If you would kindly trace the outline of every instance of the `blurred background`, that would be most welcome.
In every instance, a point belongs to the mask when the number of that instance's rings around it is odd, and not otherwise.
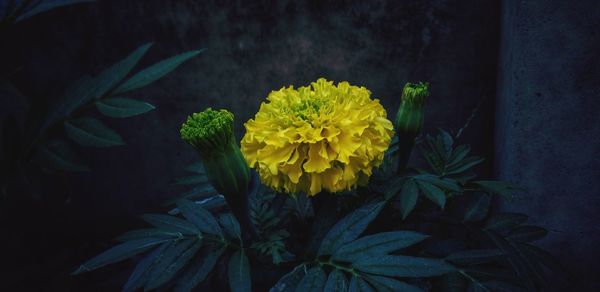
[[[123,119],[104,119],[105,124],[118,131],[127,145],[117,147],[76,149],[93,171],[80,174],[60,172],[44,178],[43,183],[9,182],[13,197],[4,195],[1,202],[2,260],[2,281],[15,291],[118,291],[133,266],[128,262],[76,277],[68,276],[82,261],[110,246],[112,237],[140,224],[139,214],[164,211],[163,203],[183,190],[168,183],[185,174],[184,167],[197,160],[195,152],[179,138],[179,127],[188,115],[208,107],[230,109],[235,115],[237,137],[244,133],[243,123],[253,116],[270,91],[289,85],[304,86],[320,77],[367,87],[394,118],[403,86],[406,82],[429,81],[432,87],[426,114],[425,133],[435,133],[439,127],[456,134],[464,126],[459,142],[471,144],[473,153],[487,158],[479,172],[486,178],[497,177],[522,185],[529,190],[512,203],[498,208],[529,212],[532,221],[550,229],[550,236],[542,243],[582,277],[585,289],[600,289],[593,276],[600,270],[599,228],[600,184],[598,174],[600,147],[599,89],[600,7],[596,1],[477,1],[473,0],[393,1],[221,1],[101,0],[55,9],[25,20],[3,30],[0,41],[0,74],[2,82],[11,84],[11,94],[0,94],[0,118],[4,129],[24,127],[27,119],[42,115],[74,81],[86,74],[96,75],[146,42],[155,43],[135,68],[142,68],[181,52],[207,48],[160,80],[127,96],[152,103],[156,109],[144,115]],[[421,164],[421,158],[413,152],[412,164]]]

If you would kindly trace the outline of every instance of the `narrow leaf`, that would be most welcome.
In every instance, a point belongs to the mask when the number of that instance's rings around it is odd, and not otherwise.
[[[330,273],[327,280],[325,285],[323,291],[340,292],[344,291],[348,291],[348,282],[346,278],[343,273],[343,272],[337,269],[333,269]]]
[[[349,286],[349,292],[375,292],[375,290],[361,277],[353,276],[351,279]]]
[[[443,210],[446,202],[446,196],[444,192],[439,188],[429,183],[418,181],[417,180],[417,184],[420,190],[423,194],[426,197],[437,205]]]
[[[192,291],[192,289],[200,283],[205,280],[208,275],[213,269],[216,263],[227,248],[221,248],[217,250],[211,251],[206,255],[202,257],[195,261],[193,263],[184,273],[177,283],[174,290],[177,292],[187,292]]]
[[[137,73],[121,85],[115,90],[115,94],[118,94],[143,87],[161,78],[178,67],[179,65],[202,52],[205,49],[201,49],[180,54],[161,61]]]
[[[57,8],[70,5],[89,2],[95,2],[95,0],[48,0],[44,1],[39,1],[37,5],[34,6],[30,9],[16,18],[15,22],[19,22],[41,13]]]
[[[386,202],[381,202],[377,203],[373,203],[362,207],[354,211],[342,219],[332,227],[322,241],[321,245],[318,252],[318,255],[330,255],[342,245],[355,239],[365,230],[370,222],[378,215],[385,203]]]
[[[144,239],[125,242],[114,247],[87,261],[83,264],[75,271],[73,273],[74,275],[94,270],[103,266],[124,260],[147,250],[159,244],[170,241],[172,239],[158,239],[152,238],[150,239]]]
[[[503,197],[508,201],[513,200],[513,191],[516,190],[523,190],[523,189],[513,184],[505,182],[499,181],[486,181],[480,180],[471,182],[482,189],[482,190],[490,193],[499,195]]]
[[[369,275],[366,279],[375,287],[377,291],[392,292],[398,291],[409,292],[423,292],[423,290],[417,287],[395,279],[391,278],[373,275]]]
[[[383,256],[371,257],[363,257],[352,263],[352,266],[363,272],[386,276],[399,277],[429,277],[442,275],[456,270],[453,266],[440,260],[407,256],[389,255],[381,255]]]
[[[235,254],[231,256],[228,266],[229,285],[232,292],[244,292],[251,291],[251,285],[250,268],[248,260],[243,250],[238,250]]]
[[[157,288],[164,284],[173,278],[177,272],[187,264],[201,247],[203,243],[198,239],[187,239],[176,242],[171,246],[165,250],[162,256],[152,268],[149,275],[149,282],[144,286],[145,290],[149,290]]]
[[[68,121],[65,122],[65,129],[68,137],[74,141],[84,146],[101,147],[108,147],[121,145],[125,144],[120,135],[113,130],[109,128],[97,119],[89,117],[83,117],[76,120]]]
[[[528,242],[538,240],[546,236],[548,232],[547,230],[541,227],[537,226],[519,226],[511,231],[506,238],[511,241]]]
[[[304,277],[297,286],[295,290],[297,292],[318,292],[323,291],[326,281],[327,277],[323,270],[319,267],[314,267],[309,270]]]
[[[446,167],[446,171],[445,174],[456,174],[461,173],[468,170],[473,167],[481,163],[485,159],[478,157],[469,157],[467,158],[459,161],[455,163],[451,164]]]
[[[451,254],[446,257],[446,260],[456,264],[468,265],[472,265],[486,263],[494,260],[500,257],[505,255],[505,253],[498,249],[478,249],[476,250],[472,250],[462,251]]]
[[[188,200],[181,200],[177,202],[177,206],[184,216],[187,219],[197,227],[201,232],[212,234],[221,235],[221,230],[215,218],[211,213],[200,206]]]
[[[346,244],[333,253],[333,259],[351,262],[363,256],[375,256],[384,255],[415,244],[420,242],[429,236],[420,233],[409,231],[395,231],[393,232],[387,232],[366,236]]]
[[[219,222],[226,234],[232,239],[236,239],[241,240],[241,233],[240,226],[236,218],[230,213],[225,213],[219,216]]]
[[[118,118],[123,118],[130,117],[142,114],[152,110],[156,107],[148,103],[127,98],[110,98],[96,101],[95,105],[100,112],[105,115],[109,117]]]
[[[169,245],[169,243],[163,243],[157,248],[151,252],[146,255],[136,266],[123,288],[123,291],[126,292],[134,291],[139,288],[144,286],[148,279],[148,272],[154,262],[162,253]]]
[[[457,192],[461,191],[461,188],[458,183],[454,180],[447,178],[441,178],[437,176],[429,174],[420,174],[412,177],[418,180],[429,183],[438,187],[441,188]]]
[[[397,202],[398,202],[399,206],[398,206],[402,216],[403,221],[413,211],[416,205],[418,198],[419,192],[416,184],[413,179],[408,179],[403,186]]]
[[[174,239],[183,237],[182,233],[178,232],[171,232],[159,229],[139,229],[137,230],[129,231],[117,237],[116,240],[123,242],[127,241],[143,239],[149,238],[164,239]]]
[[[172,232],[179,232],[186,235],[196,235],[200,233],[200,230],[191,223],[176,217],[159,214],[143,214],[142,219],[156,227]]]
[[[487,194],[483,193],[474,193],[472,199],[468,202],[465,213],[463,217],[463,222],[470,222],[483,220],[487,216],[491,202],[491,196]]]
[[[495,230],[500,231],[513,229],[528,220],[528,216],[524,214],[514,213],[500,213],[496,214],[489,219],[484,227],[484,230]]]
[[[59,140],[50,140],[39,148],[35,158],[39,162],[54,169],[75,172],[85,172],[90,171],[90,168],[83,163],[81,158],[79,158],[69,145],[63,141]]]

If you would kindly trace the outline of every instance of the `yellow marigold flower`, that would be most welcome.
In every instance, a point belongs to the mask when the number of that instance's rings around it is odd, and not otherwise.
[[[378,100],[370,98],[371,92],[363,87],[352,86],[347,82],[341,82],[336,85],[322,78],[308,86],[296,89],[292,86],[271,92],[254,118],[245,123],[246,133],[241,142],[241,151],[250,166],[257,169],[263,183],[277,190],[291,193],[304,192],[312,196],[323,190],[334,192],[350,189],[358,184],[363,185],[367,183],[373,167],[379,167],[393,135],[393,125],[386,117],[386,112]]]

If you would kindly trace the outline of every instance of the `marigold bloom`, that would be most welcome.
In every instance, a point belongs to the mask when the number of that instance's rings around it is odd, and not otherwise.
[[[323,189],[330,192],[335,192],[350,189],[359,184],[366,184],[373,168],[380,165],[393,135],[393,125],[386,117],[386,112],[378,100],[370,98],[371,92],[363,87],[352,86],[347,82],[341,82],[336,85],[322,78],[308,86],[296,89],[292,86],[271,92],[254,118],[245,123],[246,133],[241,142],[241,151],[250,166],[257,169],[263,183],[277,190],[291,193],[304,192],[310,195],[315,195]]]

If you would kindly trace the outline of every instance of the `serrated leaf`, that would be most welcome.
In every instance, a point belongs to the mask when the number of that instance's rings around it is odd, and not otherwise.
[[[395,231],[391,232],[386,232],[362,237],[344,245],[333,254],[333,259],[351,262],[363,256],[375,256],[384,255],[397,250],[416,244],[429,237],[429,236],[420,233],[409,231]]]
[[[528,242],[538,240],[546,236],[548,232],[547,230],[541,227],[537,226],[520,226],[510,231],[506,238],[511,241]]]
[[[148,250],[157,245],[166,242],[171,241],[171,239],[161,239],[152,238],[148,239],[144,239],[125,242],[111,248],[97,256],[87,261],[83,264],[75,271],[72,274],[76,275],[85,272],[91,271],[109,264],[121,261]]]
[[[464,172],[481,163],[485,159],[478,157],[469,157],[465,159],[464,159],[452,164],[447,165],[445,173],[447,175],[452,174],[456,174]]]
[[[297,266],[291,271],[278,280],[278,281],[268,292],[290,292],[295,291],[297,286],[306,274],[306,267],[304,264]]]
[[[51,140],[40,147],[36,156],[36,161],[55,169],[74,172],[85,172],[90,171],[90,168],[84,164],[81,158],[79,158],[69,145],[63,141],[59,140]]]
[[[322,241],[317,255],[330,255],[342,245],[355,239],[365,230],[368,225],[379,213],[386,202],[379,202],[377,203],[373,203],[362,207],[354,211],[337,222],[329,231]]]
[[[89,117],[83,117],[75,120],[67,121],[64,123],[67,136],[81,145],[95,147],[107,147],[123,145],[125,144],[120,135],[113,130],[109,128],[97,119]]]
[[[173,278],[177,272],[187,264],[193,257],[203,244],[200,239],[196,238],[194,239],[187,239],[176,242],[165,250],[162,255],[152,267],[150,271],[148,283],[144,286],[145,291],[157,288],[164,284]]]
[[[346,278],[343,273],[343,272],[337,269],[333,269],[329,274],[328,278],[324,287],[323,291],[328,291],[337,292],[348,291],[348,282]]]
[[[154,262],[158,257],[169,245],[169,243],[163,243],[157,248],[151,252],[146,255],[136,266],[123,288],[123,292],[135,291],[137,289],[144,286],[148,279],[148,272],[150,268]]]
[[[95,2],[95,0],[46,0],[44,1],[39,1],[33,6],[28,8],[26,12],[20,15],[16,18],[15,22],[19,22],[41,13],[57,8],[81,3],[91,2]]]
[[[205,49],[201,49],[180,54],[161,61],[150,66],[140,71],[123,83],[115,91],[115,95],[143,87],[161,78],[175,69],[184,62],[201,53]]]
[[[187,270],[186,270],[178,281],[173,291],[180,292],[187,292],[192,291],[192,289],[200,283],[205,280],[208,275],[213,269],[218,260],[225,251],[227,249],[224,247],[217,250],[212,250],[208,252],[208,254],[203,256],[197,260],[193,262]]]
[[[176,203],[179,209],[182,213],[186,219],[187,219],[196,226],[196,228],[205,233],[213,234],[218,235],[222,235],[221,230],[215,218],[211,213],[200,206],[188,200],[181,200]]]
[[[228,266],[228,270],[229,286],[232,292],[244,292],[251,291],[251,285],[250,268],[248,260],[243,250],[238,250],[235,254],[231,256]]]
[[[391,255],[381,255],[376,257],[363,257],[352,263],[353,267],[363,272],[386,276],[397,277],[429,277],[442,275],[456,270],[453,266],[440,260],[434,259],[407,256]]]
[[[521,224],[528,220],[528,216],[524,214],[514,213],[510,213],[501,213],[493,215],[495,216],[490,217],[485,226],[484,225],[484,230],[498,230],[496,231],[509,230],[515,228]]]
[[[499,195],[503,197],[508,201],[513,200],[513,190],[522,190],[522,188],[510,183],[499,181],[488,181],[480,180],[478,181],[473,181],[472,183],[480,187],[482,190],[490,193]]]
[[[423,292],[423,290],[417,287],[395,279],[391,278],[373,275],[369,275],[366,279],[375,287],[377,291],[390,292],[400,291],[407,292]]]
[[[225,213],[219,216],[219,222],[225,232],[230,238],[235,239],[241,240],[241,233],[240,226],[236,218],[230,213]]]
[[[446,196],[444,192],[439,188],[429,183],[420,181],[416,181],[419,188],[419,189],[424,196],[437,205],[442,209],[444,209],[446,201]]]
[[[314,267],[309,270],[304,277],[297,286],[295,290],[297,292],[318,292],[323,291],[326,281],[327,277],[323,270],[319,267]]]
[[[186,235],[196,235],[200,233],[199,229],[195,227],[195,225],[189,222],[176,217],[159,214],[145,214],[141,216],[143,220],[158,228],[163,229],[166,231],[175,232],[179,232]]]
[[[487,216],[491,202],[491,196],[487,194],[483,193],[474,193],[472,199],[468,202],[465,213],[463,217],[463,222],[470,222],[483,220]]]
[[[102,99],[95,102],[96,108],[103,114],[109,117],[118,118],[123,118],[130,117],[142,114],[155,109],[155,107],[148,103],[128,98],[111,98],[107,99]]]
[[[398,198],[398,209],[400,210],[403,221],[413,211],[416,205],[418,198],[419,193],[416,182],[412,179],[408,179],[404,184]]]
[[[478,249],[474,250],[469,250],[457,252],[450,254],[444,259],[456,264],[467,265],[473,265],[490,262],[496,259],[505,255],[505,253],[498,249]]]
[[[375,290],[361,277],[353,276],[351,279],[349,286],[349,292],[375,292]]]

